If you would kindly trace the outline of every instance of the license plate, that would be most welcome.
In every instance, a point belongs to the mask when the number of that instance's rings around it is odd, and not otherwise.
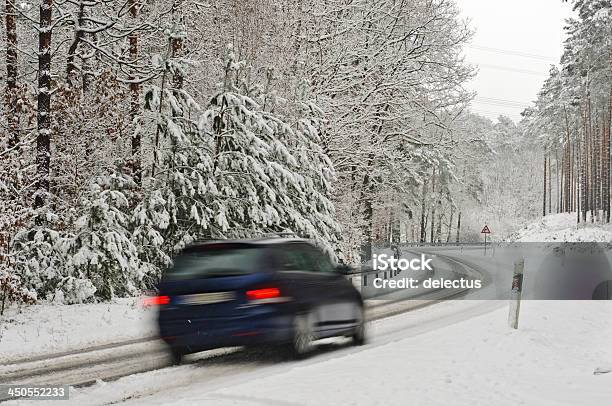
[[[212,292],[210,293],[203,293],[199,294],[183,295],[179,297],[178,303],[185,305],[198,305],[211,304],[225,302],[233,300],[235,296],[233,292]]]

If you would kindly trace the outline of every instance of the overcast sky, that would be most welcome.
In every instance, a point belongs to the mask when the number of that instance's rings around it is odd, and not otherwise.
[[[548,74],[550,64],[557,64],[563,50],[562,43],[565,38],[563,28],[565,19],[571,15],[571,6],[559,0],[457,0],[457,4],[463,12],[463,16],[471,20],[471,27],[476,31],[470,46],[466,50],[467,61],[480,67],[476,78],[467,86],[478,93],[476,100],[472,104],[473,111],[495,120],[502,113],[517,121],[520,120],[520,112],[534,100]]]

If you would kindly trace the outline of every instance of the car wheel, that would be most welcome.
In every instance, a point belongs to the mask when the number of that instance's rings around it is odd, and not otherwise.
[[[304,358],[310,354],[314,347],[313,343],[315,339],[314,330],[314,325],[312,316],[308,314],[297,315],[294,319],[293,326],[294,332],[290,350],[293,356],[299,359]]]
[[[352,339],[353,345],[364,345],[366,342],[366,322],[363,308],[361,306],[358,313],[358,316],[357,324],[355,328],[351,337]]]
[[[180,348],[171,348],[170,351],[171,360],[173,365],[180,365],[182,362],[185,354],[184,353]]]

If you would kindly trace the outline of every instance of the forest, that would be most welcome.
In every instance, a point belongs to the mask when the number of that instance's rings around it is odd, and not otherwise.
[[[553,66],[534,106],[524,112],[526,131],[534,138],[540,139],[544,147],[542,168],[543,176],[541,205],[543,216],[552,213],[576,213],[577,222],[610,223],[610,129],[612,118],[612,47],[610,41],[612,37],[612,3],[608,0],[580,0],[572,3],[577,16],[568,21],[566,29],[568,36],[559,66]]]
[[[392,242],[453,242],[478,240],[482,219],[499,219],[499,233],[539,214],[541,203],[542,154],[545,149],[545,174],[560,168],[557,210],[569,210],[587,195],[571,191],[588,187],[590,197],[581,209],[609,206],[609,181],[603,183],[600,169],[610,170],[600,146],[609,141],[609,79],[608,60],[587,58],[589,65],[576,66],[577,52],[594,53],[610,36],[587,29],[598,17],[592,2],[576,2],[581,9],[560,73],[552,73],[534,109],[518,124],[502,116],[497,123],[469,112],[474,95],[465,86],[478,70],[464,61],[463,50],[473,33],[453,0],[205,0],[5,0],[3,7],[1,78],[5,89],[1,109],[0,180],[0,300],[5,301],[76,303],[137,294],[153,286],[176,252],[196,240],[257,237],[267,233],[290,232],[315,241],[337,260],[355,265],[371,257],[372,246]]]

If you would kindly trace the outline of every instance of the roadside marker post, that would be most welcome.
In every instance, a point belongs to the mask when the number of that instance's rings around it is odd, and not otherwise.
[[[481,232],[481,234],[484,234],[484,253],[486,256],[487,244],[487,236],[492,233],[491,232],[490,229],[486,223]]]
[[[510,327],[514,329],[518,329],[518,325],[522,292],[523,277],[524,271],[524,259],[520,259],[514,263],[514,268],[511,293],[510,300],[509,319],[509,323]]]

